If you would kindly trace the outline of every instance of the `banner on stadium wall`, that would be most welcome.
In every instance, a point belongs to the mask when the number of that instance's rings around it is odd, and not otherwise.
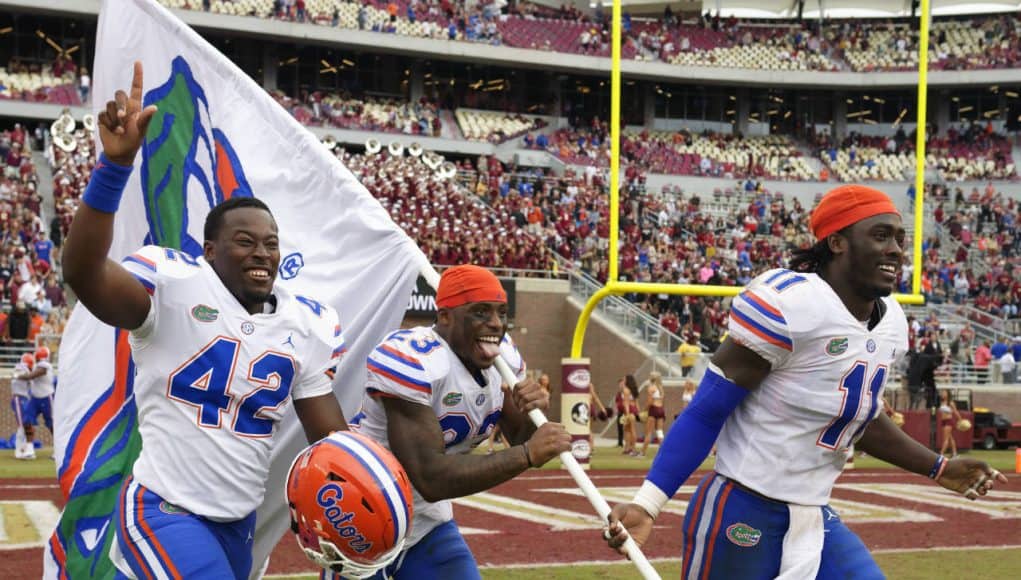
[[[588,469],[592,452],[591,423],[591,385],[590,358],[562,358],[561,363],[561,421],[571,438],[571,453],[583,469]]]
[[[144,68],[144,104],[158,106],[116,218],[111,258],[118,260],[146,244],[164,245],[196,256],[201,250],[203,220],[211,207],[232,196],[255,196],[267,203],[279,224],[281,245],[280,283],[337,308],[349,350],[337,371],[334,390],[349,417],[359,410],[367,354],[402,318],[418,272],[429,264],[414,242],[395,225],[387,213],[343,165],[248,76],[154,0],[105,0],[100,11],[94,77],[94,112],[98,112],[118,89],[130,88],[134,60],[141,60]],[[79,305],[71,315],[61,346],[61,383],[55,406],[55,452],[59,481],[66,505],[44,555],[45,578],[112,578],[115,571],[107,556],[116,522],[111,520],[119,489],[140,450],[133,394],[134,367],[124,331],[105,326]],[[291,460],[306,443],[293,411],[280,423],[265,503],[259,509],[253,559],[257,571],[288,526],[282,488]]]
[[[410,297],[407,309],[405,314],[409,317],[434,319],[436,311],[435,296],[437,291],[428,283],[424,277],[419,276],[415,288]],[[500,278],[500,282],[507,295],[508,318],[513,319],[515,315],[516,301],[516,283],[514,279],[506,279]]]

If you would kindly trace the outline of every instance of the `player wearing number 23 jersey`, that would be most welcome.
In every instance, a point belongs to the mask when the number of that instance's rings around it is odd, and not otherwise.
[[[570,437],[562,425],[550,423],[535,428],[526,413],[547,408],[550,397],[536,382],[525,377],[525,364],[507,334],[507,296],[498,279],[485,268],[465,264],[444,270],[437,289],[437,324],[393,332],[372,352],[368,360],[368,377],[361,411],[351,426],[390,449],[406,470],[413,486],[414,516],[403,552],[375,577],[412,580],[423,578],[454,578],[466,580],[479,579],[478,565],[453,520],[451,499],[485,491],[569,449]],[[471,449],[486,439],[497,425],[513,446],[491,455],[470,454]],[[501,356],[515,376],[505,379],[514,389],[508,393],[502,386],[505,381],[494,364]]]
[[[688,505],[682,529],[682,578],[802,580],[840,578],[875,579],[885,577],[861,540],[843,524],[837,512],[827,504],[852,444],[880,459],[938,481],[943,486],[974,498],[1004,479],[981,461],[960,458],[948,461],[905,435],[882,410],[882,394],[896,361],[907,351],[908,327],[902,309],[891,296],[903,258],[905,232],[899,212],[884,192],[851,184],[827,192],[810,216],[816,245],[795,251],[788,269],[773,269],[758,276],[732,301],[727,337],[714,355],[693,400],[671,428],[643,484],[632,502],[612,509],[606,540],[620,550],[628,530],[638,543],[646,541],[662,508],[717,443],[716,470],[703,477]]]
[[[435,415],[443,434],[445,454],[467,453],[487,438],[500,419],[505,396],[501,389],[502,379],[494,366],[481,371],[484,384],[477,382],[442,338],[430,326],[395,331],[371,353],[367,363],[369,374],[361,417],[355,429],[388,446],[386,413],[377,399],[381,397],[394,397],[430,407]],[[415,488],[414,493],[414,521],[405,545],[410,548],[435,527],[453,518],[451,501],[427,502]],[[500,344],[500,354],[509,362],[519,381],[525,379],[525,363],[507,335]]]

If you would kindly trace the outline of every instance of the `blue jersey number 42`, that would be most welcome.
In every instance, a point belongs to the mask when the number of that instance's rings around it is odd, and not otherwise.
[[[168,397],[197,408],[199,426],[216,429],[223,427],[224,420],[230,420],[232,405],[236,409],[233,413],[233,420],[229,426],[238,435],[250,437],[264,437],[272,434],[274,420],[263,416],[263,412],[275,410],[288,399],[296,371],[294,360],[287,356],[268,351],[252,360],[247,380],[261,386],[241,397],[237,404],[229,389],[235,370],[240,341],[219,336],[170,375],[168,390]]]

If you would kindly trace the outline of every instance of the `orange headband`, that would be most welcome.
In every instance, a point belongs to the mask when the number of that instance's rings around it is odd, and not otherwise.
[[[499,281],[489,270],[475,265],[460,265],[447,269],[442,273],[436,297],[437,308],[452,308],[473,302],[507,302],[507,295]]]
[[[853,184],[838,187],[828,192],[821,200],[811,214],[810,227],[817,240],[823,240],[830,235],[860,221],[877,215],[889,213],[900,215],[895,205],[884,192],[861,185]]]

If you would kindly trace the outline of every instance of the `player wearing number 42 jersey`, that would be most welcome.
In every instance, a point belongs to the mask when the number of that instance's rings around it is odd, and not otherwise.
[[[884,577],[862,542],[841,521],[837,512],[827,505],[852,444],[878,458],[932,479],[973,499],[1006,479],[982,461],[958,458],[947,461],[904,434],[882,410],[884,388],[896,361],[907,349],[908,326],[900,306],[891,297],[903,257],[904,230],[896,208],[883,192],[856,185],[839,187],[825,195],[811,215],[811,227],[819,243],[794,255],[790,270],[771,270],[754,279],[731,304],[728,337],[716,352],[694,399],[671,429],[634,502],[614,507],[604,536],[612,547],[620,549],[628,530],[639,544],[645,542],[662,507],[706,457],[715,440],[717,447],[716,470],[702,479],[688,505],[682,531],[682,578],[880,578]]]
[[[141,108],[142,70],[136,62],[130,97],[121,90],[98,117],[103,150],[72,224],[64,250],[63,268],[66,280],[89,311],[105,323],[131,331],[129,339],[136,368],[134,391],[142,451],[120,493],[111,559],[125,576],[140,578],[248,578],[251,570],[256,507],[262,502],[276,427],[288,406],[292,404],[310,442],[347,427],[331,386],[331,372],[344,348],[336,311],[308,298],[297,296],[274,284],[280,258],[278,228],[267,206],[255,198],[233,198],[215,206],[206,217],[202,256],[193,257],[172,249],[148,246],[116,263],[108,259],[115,213],[154,107]]]

